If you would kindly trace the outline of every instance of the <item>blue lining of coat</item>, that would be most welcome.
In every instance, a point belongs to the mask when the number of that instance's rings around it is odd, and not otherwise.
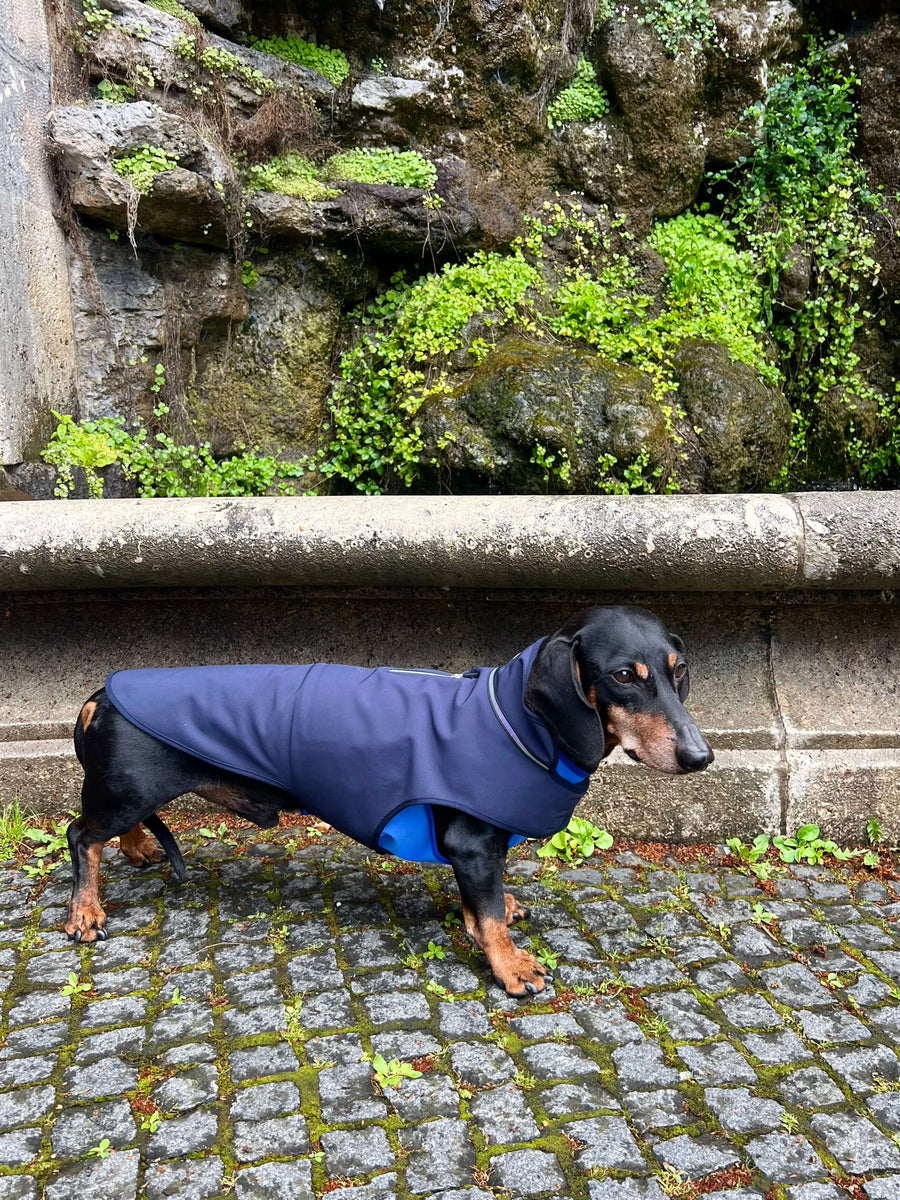
[[[413,804],[403,809],[387,822],[378,837],[378,848],[408,861],[449,865],[449,860],[440,853],[437,845],[432,806],[428,804]],[[522,835],[510,834],[509,847],[526,840]]]

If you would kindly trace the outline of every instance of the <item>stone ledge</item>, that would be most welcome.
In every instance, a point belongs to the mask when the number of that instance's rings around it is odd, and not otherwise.
[[[0,590],[23,591],[72,588],[215,585],[518,587],[697,592],[780,591],[810,588],[891,589],[900,577],[900,492],[798,495],[400,497],[154,499],[6,504],[0,511]]]

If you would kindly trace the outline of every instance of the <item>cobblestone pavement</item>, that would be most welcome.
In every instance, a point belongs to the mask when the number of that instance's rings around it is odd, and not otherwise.
[[[222,841],[184,836],[189,875],[183,888],[171,886],[168,866],[138,872],[108,847],[105,890],[111,939],[95,947],[75,949],[60,930],[69,869],[54,871],[43,889],[7,863],[0,900],[0,966],[5,991],[0,1066],[0,1200],[95,1200],[312,1197],[343,1187],[342,1198],[539,1196],[619,1200],[777,1197],[781,1200],[900,1200],[900,925],[900,902],[878,882],[851,886],[825,869],[799,868],[775,877],[776,895],[763,895],[754,879],[723,867],[652,865],[625,851],[603,865],[547,871],[532,857],[511,860],[510,883],[533,913],[514,935],[559,957],[555,991],[525,1006],[499,992],[455,923],[459,902],[447,871],[386,870],[359,848],[330,837],[292,853],[287,830]],[[416,1065],[422,1076],[379,1089],[367,1059],[374,1054]]]

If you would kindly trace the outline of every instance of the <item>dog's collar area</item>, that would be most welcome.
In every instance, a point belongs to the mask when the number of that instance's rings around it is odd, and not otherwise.
[[[520,751],[535,764],[570,785],[581,786],[589,777],[589,773],[584,771],[571,761],[557,745],[555,759],[552,763],[544,761],[531,751],[504,712],[497,695],[496,680],[499,668],[493,668],[488,677],[488,693],[492,710],[504,730]]]

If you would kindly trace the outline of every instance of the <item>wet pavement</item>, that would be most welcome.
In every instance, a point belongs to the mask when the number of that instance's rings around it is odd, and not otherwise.
[[[601,864],[553,869],[530,855],[510,859],[509,885],[532,909],[513,939],[557,962],[555,988],[525,1005],[492,985],[484,957],[465,940],[450,872],[391,864],[330,834],[298,850],[291,829],[220,839],[182,834],[189,879],[174,887],[168,866],[139,871],[108,847],[103,891],[111,940],[75,949],[60,930],[70,885],[67,865],[36,881],[11,863],[0,869],[0,976],[4,990],[0,1085],[0,1200],[314,1197],[340,1189],[342,1200],[438,1195],[445,1200],[558,1195],[580,1200],[752,1200],[900,1200],[900,901],[885,885],[821,867],[782,868],[764,894],[753,875],[703,862],[658,865],[614,849]],[[422,1074],[391,1087],[384,1065],[410,1064]],[[383,1056],[381,1085],[370,1059]]]

